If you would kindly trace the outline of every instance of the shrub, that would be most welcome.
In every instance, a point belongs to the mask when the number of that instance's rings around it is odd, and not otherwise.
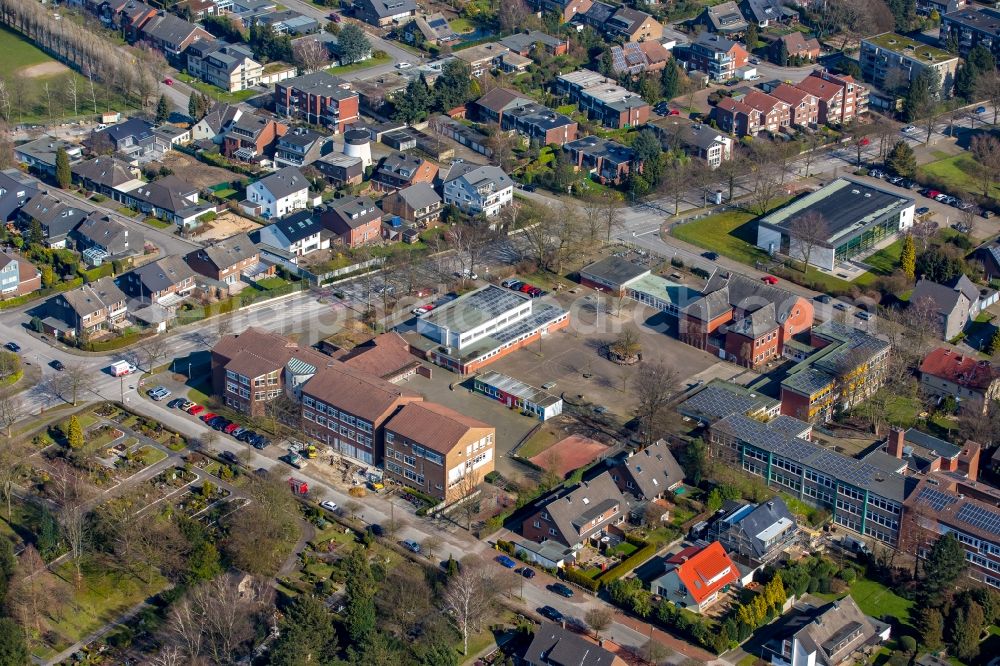
[[[679,268],[683,268],[684,264],[683,260],[680,259],[676,257],[675,257],[670,260],[670,264],[675,267]]]
[[[619,579],[639,566],[655,555],[658,546],[647,544],[627,558],[601,575],[597,580],[603,585]]]
[[[502,479],[500,473],[494,470],[486,474],[484,478],[485,482],[493,484]]]
[[[693,274],[704,279],[708,279],[710,277],[710,273],[706,270],[699,267],[695,267],[690,270]]]
[[[909,654],[915,653],[917,649],[917,641],[913,636],[905,635],[899,638],[899,647],[905,652]]]
[[[592,578],[580,570],[574,567],[566,567],[563,572],[565,579],[584,588],[596,593],[600,588],[601,583],[598,579]]]
[[[501,540],[497,540],[496,545],[497,549],[509,555],[514,555],[515,550],[515,546],[512,542]]]

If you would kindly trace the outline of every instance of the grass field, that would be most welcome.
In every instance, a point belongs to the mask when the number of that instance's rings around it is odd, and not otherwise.
[[[144,220],[144,223],[155,228],[162,230],[170,228],[174,226],[174,224],[170,222],[165,221],[155,218],[149,217]]]
[[[866,579],[859,579],[851,586],[850,594],[865,614],[878,618],[888,615],[898,619],[902,624],[910,624],[909,611],[914,602],[900,597],[880,583]]]
[[[4,54],[0,61],[0,77],[11,83],[15,78],[24,82],[22,103],[12,105],[10,121],[15,122],[41,122],[53,119],[92,116],[101,111],[125,108],[121,99],[109,93],[104,86],[95,83],[96,112],[91,98],[89,81],[79,74],[60,64],[31,42],[12,30],[0,26],[0,53]],[[78,103],[75,115],[73,103],[66,94],[67,84],[71,77],[76,80],[78,92]],[[46,83],[49,89],[48,99],[45,91]],[[39,67],[48,69],[39,72]]]
[[[709,216],[695,221],[682,224],[673,228],[672,235],[680,239],[706,249],[715,251],[720,254],[745,264],[754,265],[756,261],[769,259],[767,253],[755,246],[756,233],[755,214],[742,210],[735,210]]]
[[[520,457],[529,459],[537,455],[546,450],[565,436],[556,426],[550,426],[543,424],[516,453]]]
[[[879,273],[885,275],[892,274],[898,267],[903,244],[903,240],[899,239],[890,245],[880,250],[864,261]]]
[[[923,165],[918,168],[919,174],[937,179],[948,186],[950,190],[957,192],[962,191],[974,194],[981,194],[981,187],[974,176],[977,163],[967,152],[958,155],[935,161]],[[994,184],[990,191],[990,196],[996,198],[1000,195],[1000,187]]]
[[[476,28],[474,24],[468,19],[460,17],[451,20],[449,23],[450,28],[456,33],[463,34],[474,32]]]
[[[327,71],[335,75],[348,73],[366,69],[391,62],[392,58],[386,54],[382,54],[360,62],[347,65],[343,65],[329,68]]]
[[[213,99],[234,104],[245,101],[250,98],[264,93],[259,90],[244,90],[231,93],[183,73],[178,73],[175,78],[186,83],[196,90],[206,94]],[[186,109],[182,110],[186,113]]]

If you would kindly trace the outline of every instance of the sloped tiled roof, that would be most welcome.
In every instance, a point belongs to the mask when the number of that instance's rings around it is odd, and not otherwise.
[[[439,404],[428,402],[414,402],[406,405],[386,423],[386,428],[405,438],[423,445],[444,455],[448,454],[475,430],[494,430],[490,425]],[[480,436],[486,436],[484,431]]]
[[[322,369],[305,384],[304,393],[346,412],[374,422],[386,416],[390,409],[401,402],[409,402],[423,400],[420,394],[397,386],[387,381],[351,367],[351,366],[335,361],[327,367]]]
[[[1000,378],[1000,368],[995,367],[990,361],[980,360],[971,354],[965,354],[945,348],[937,348],[929,353],[923,360],[919,369],[921,373],[944,379],[961,386],[977,390],[984,390]]]
[[[631,455],[623,461],[622,466],[627,472],[639,492],[640,498],[649,500],[662,494],[683,482],[684,475],[683,471],[671,452],[666,442],[661,439],[649,446]]]
[[[719,590],[739,580],[739,572],[721,544],[717,541],[688,556],[686,560],[676,563],[676,569],[678,577],[696,603],[700,603]]]

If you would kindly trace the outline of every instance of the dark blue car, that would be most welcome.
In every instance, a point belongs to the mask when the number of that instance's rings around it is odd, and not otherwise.
[[[501,555],[496,558],[496,561],[506,568],[511,569],[515,568],[517,564],[513,559],[505,555]]]

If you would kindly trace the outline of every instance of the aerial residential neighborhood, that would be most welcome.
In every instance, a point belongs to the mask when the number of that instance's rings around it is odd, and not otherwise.
[[[979,0],[744,0],[738,1],[516,0],[494,3],[393,0],[182,0],[176,3],[2,0],[0,63],[0,666],[153,664],[464,666],[468,665],[997,666],[1000,631],[1000,9]]]

